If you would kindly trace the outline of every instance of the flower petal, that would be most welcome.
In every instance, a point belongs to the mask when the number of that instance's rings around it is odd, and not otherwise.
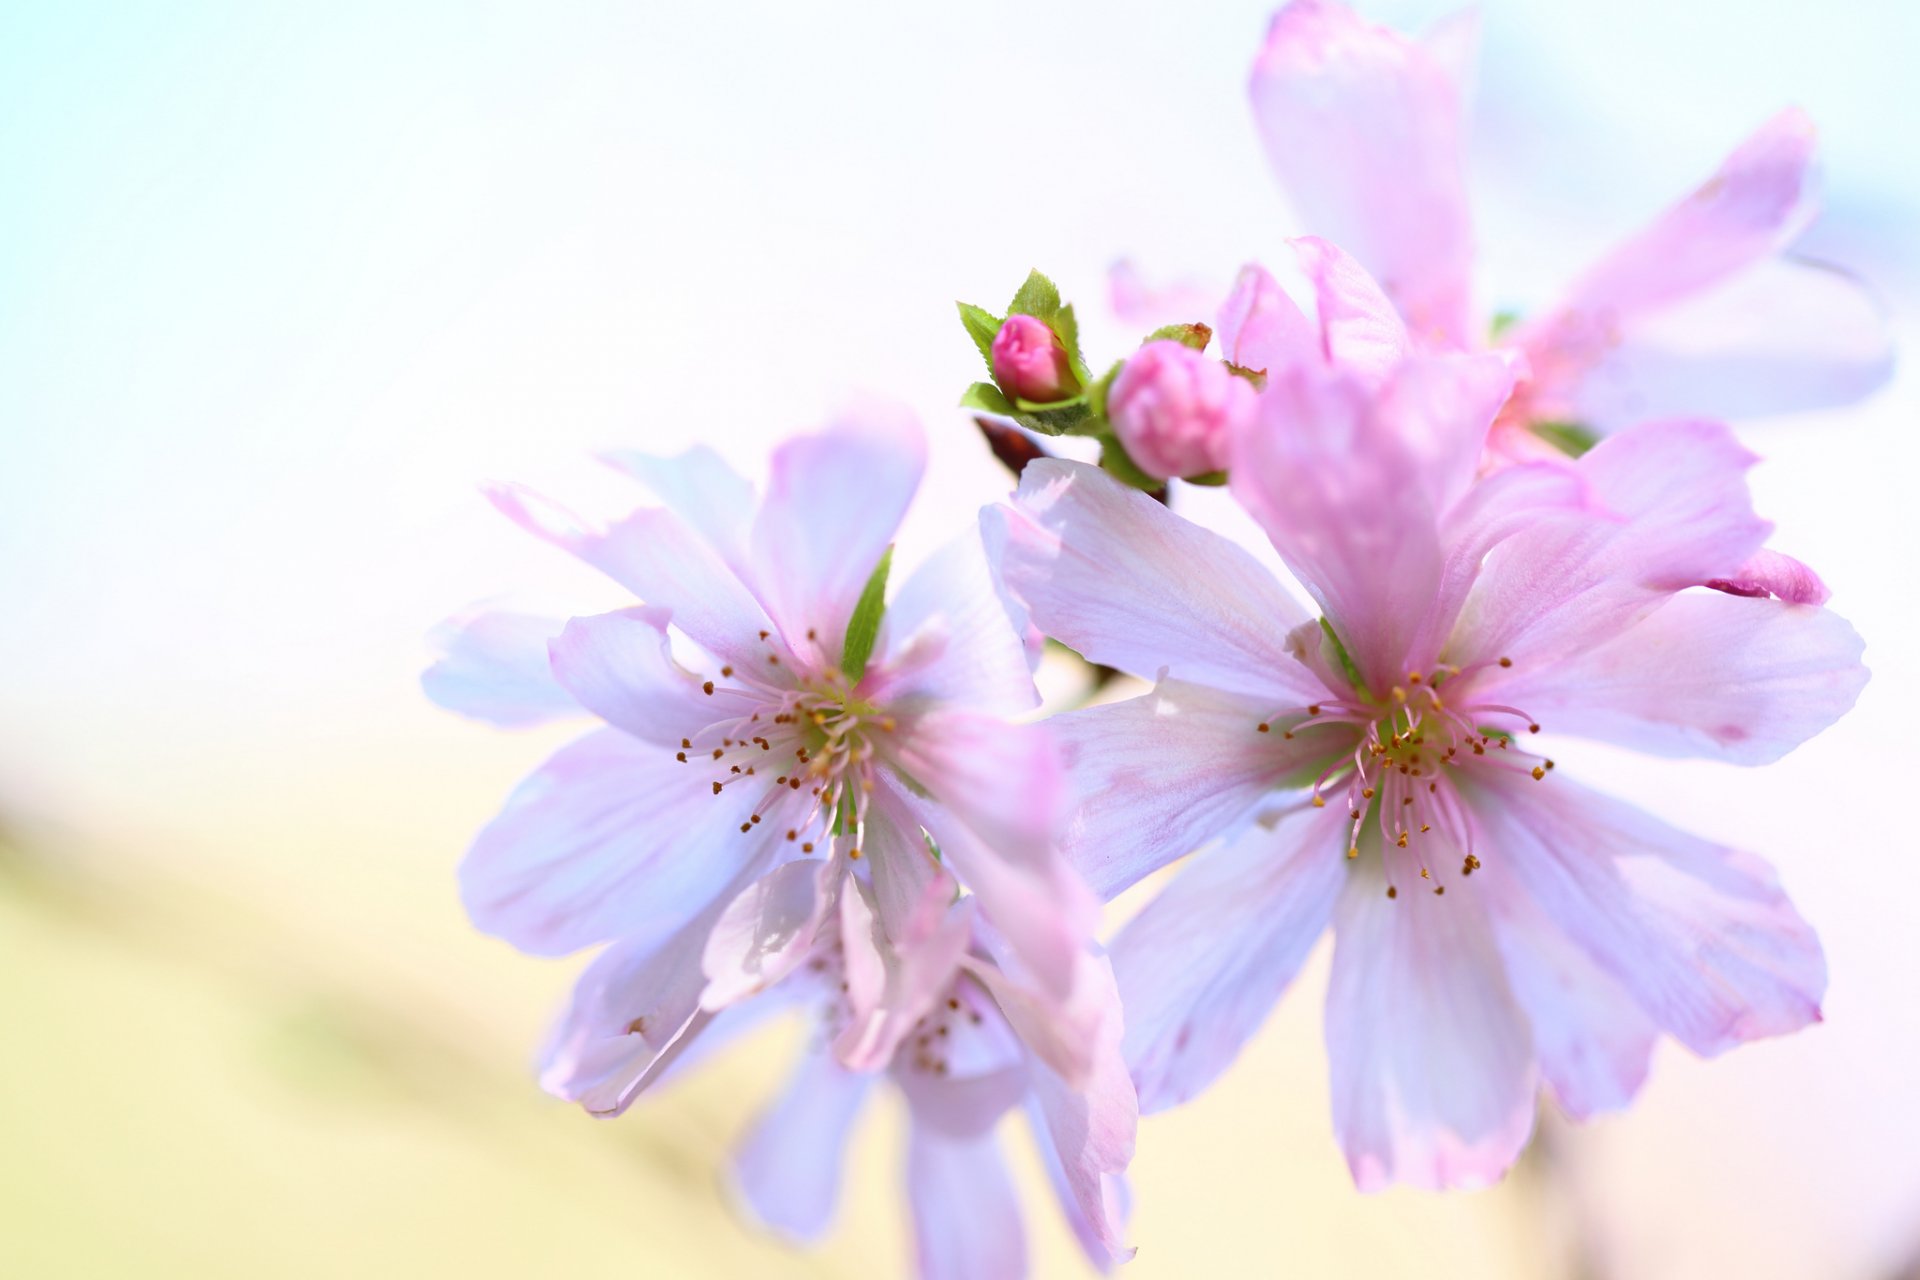
[[[1345,811],[1329,807],[1284,820],[1274,830],[1250,829],[1225,847],[1198,855],[1119,933],[1112,946],[1113,962],[1127,1016],[1125,1051],[1144,1113],[1160,1111],[1196,1097],[1230,1065],[1263,1022],[1328,924],[1347,875]]]
[[[1295,364],[1323,358],[1320,330],[1263,266],[1250,263],[1241,270],[1227,299],[1221,304],[1217,316],[1220,345],[1225,359],[1236,366],[1262,373],[1276,373]]]
[[[556,681],[548,660],[547,642],[563,628],[561,620],[513,613],[486,611],[452,617],[435,629],[432,640],[441,655],[420,677],[426,697],[448,710],[506,728],[519,728],[578,713],[581,708]]]
[[[1824,605],[1832,594],[1816,573],[1807,565],[1791,557],[1763,547],[1728,576],[1708,580],[1704,585],[1715,590],[1748,597],[1770,596],[1791,604]]]
[[[1147,280],[1132,260],[1122,259],[1111,264],[1108,273],[1108,302],[1116,318],[1129,325],[1149,331],[1170,324],[1196,322],[1213,311],[1217,290],[1186,280],[1169,283]]]
[[[709,981],[701,996],[702,1007],[715,1011],[769,988],[789,974],[812,954],[818,935],[835,905],[845,866],[836,859],[802,860],[782,864],[743,890],[720,915],[707,940],[701,963]]]
[[[846,628],[860,594],[894,535],[919,483],[925,462],[925,438],[919,426],[904,409],[865,405],[821,433],[790,438],[774,454],[768,489],[749,538],[758,594],[794,652],[805,662],[826,666],[838,664]]]
[[[614,451],[602,455],[603,461],[641,481],[667,507],[715,549],[737,573],[745,572],[747,538],[757,499],[752,483],[733,470],[717,453],[703,444],[674,457],[662,457],[637,451]]]
[[[551,644],[551,664],[556,679],[579,704],[623,731],[669,749],[721,718],[702,694],[694,676],[675,663],[666,629],[671,615],[664,608],[641,606],[601,615],[571,619]]]
[[[1512,879],[1593,963],[1628,992],[1659,1027],[1701,1055],[1714,1055],[1748,1040],[1791,1032],[1818,1020],[1826,979],[1824,957],[1812,930],[1789,903],[1768,866],[1749,855],[1701,841],[1615,800],[1582,789],[1556,775],[1543,784],[1519,774],[1493,773],[1469,799],[1487,835],[1486,867]]]
[[[1315,289],[1322,349],[1326,362],[1358,376],[1374,385],[1381,384],[1409,353],[1410,341],[1405,322],[1379,285],[1354,258],[1327,240],[1307,235],[1290,241],[1302,270]]]
[[[968,1140],[955,1139],[915,1122],[909,1129],[907,1185],[913,1212],[918,1280],[1018,1280],[1028,1274],[1026,1240],[1020,1206],[995,1140],[990,1133]]]
[[[659,936],[704,909],[743,869],[764,865],[774,837],[736,830],[757,797],[745,794],[714,797],[665,750],[610,729],[597,731],[563,748],[517,787],[499,814],[481,831],[459,869],[463,901],[476,926],[532,954],[557,955],[625,935]]]
[[[1283,779],[1329,753],[1325,735],[1309,731],[1287,739],[1282,732],[1258,733],[1257,728],[1274,709],[1245,698],[1169,679],[1142,697],[1065,713],[1048,720],[1081,795],[1062,841],[1067,856],[1098,897],[1108,899],[1155,871],[1212,840],[1231,835],[1252,820],[1258,803]]]
[[[1469,891],[1441,897],[1406,886],[1396,899],[1387,898],[1376,849],[1364,849],[1335,912],[1335,953],[1325,1015],[1336,1129],[1358,1189],[1373,1192],[1395,1182],[1429,1189],[1483,1187],[1498,1178],[1517,1156],[1532,1130],[1537,1077],[1527,1021],[1513,997],[1484,912]]]
[[[1752,766],[1772,762],[1833,723],[1852,706],[1867,680],[1861,639],[1843,619],[1822,608],[1718,593],[1690,592],[1674,596],[1639,624],[1568,661],[1539,667],[1485,688],[1493,700],[1522,707],[1554,731],[1592,737],[1663,757],[1704,756]]]
[[[797,1243],[815,1243],[828,1231],[836,1207],[849,1134],[877,1076],[846,1071],[825,1052],[808,1051],[778,1098],[760,1115],[735,1155],[731,1181],[747,1211],[762,1227]]]
[[[1005,526],[1003,573],[1010,587],[1030,606],[1036,625],[1090,659],[1151,680],[1163,672],[1188,682],[1272,698],[1280,706],[1312,701],[1323,690],[1287,652],[1284,638],[1308,617],[1258,561],[1230,541],[1174,515],[1145,494],[1127,488],[1092,466],[1044,459],[1025,469],[1013,506],[993,509]]]
[[[887,1065],[917,1022],[950,987],[972,934],[974,905],[971,899],[956,903],[954,880],[943,874],[931,881],[909,927],[888,935],[862,884],[852,880],[841,898],[841,932],[847,988],[848,1020],[833,1044],[837,1058],[850,1070],[877,1070]]]
[[[1433,53],[1398,33],[1365,22],[1343,6],[1324,0],[1296,0],[1276,14],[1249,84],[1255,118],[1272,167],[1307,228],[1343,245],[1377,278],[1415,331],[1458,345],[1467,335],[1472,236],[1464,173],[1462,92]]]

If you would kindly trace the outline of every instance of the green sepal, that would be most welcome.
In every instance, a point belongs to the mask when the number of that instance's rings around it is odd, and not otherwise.
[[[1512,310],[1502,310],[1494,314],[1489,325],[1489,341],[1495,343],[1501,341],[1518,323],[1521,318],[1520,312]]]
[[[1014,406],[995,384],[987,382],[975,382],[969,386],[959,402],[959,407],[978,410],[1004,417],[1017,417]]]
[[[1269,379],[1265,370],[1256,370],[1236,365],[1229,361],[1225,361],[1226,366],[1230,373],[1247,381],[1253,385],[1256,390],[1264,390]]]
[[[1161,340],[1175,341],[1194,350],[1203,351],[1211,340],[1213,330],[1207,324],[1195,322],[1170,324],[1155,330],[1143,340],[1143,344]]]
[[[1327,620],[1323,615],[1319,620],[1322,631],[1339,665],[1340,669],[1354,689],[1365,699],[1370,699],[1371,695],[1349,652]]]
[[[1217,487],[1227,484],[1229,480],[1228,471],[1221,470],[1181,477],[1187,484],[1209,487]]]
[[[1581,457],[1599,442],[1599,436],[1591,429],[1579,423],[1549,420],[1531,423],[1529,429],[1537,436],[1572,457]]]
[[[1149,475],[1140,469],[1116,438],[1109,435],[1101,439],[1100,467],[1119,480],[1133,488],[1149,491],[1158,490],[1164,487],[1165,482]]]
[[[1009,304],[1007,314],[1026,314],[1052,325],[1055,317],[1062,309],[1061,299],[1057,288],[1050,279],[1037,270],[1030,270],[1029,275],[1019,288]]]
[[[862,678],[875,646],[879,630],[885,611],[885,593],[893,549],[891,544],[880,558],[862,591],[848,624],[843,644],[840,669],[849,681],[856,683]]]
[[[992,344],[1003,321],[979,306],[962,302],[956,304],[963,324],[979,351],[990,372],[992,368]]]
[[[1105,426],[1104,420],[1093,413],[1083,392],[1073,399],[1042,406],[1032,405],[1024,401],[1016,401],[1015,411],[1008,415],[1022,426],[1045,435],[1098,435]]]

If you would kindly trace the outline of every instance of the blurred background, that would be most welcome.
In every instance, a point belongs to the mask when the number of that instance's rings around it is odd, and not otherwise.
[[[1078,299],[1097,364],[1132,338],[1101,317],[1106,265],[1127,254],[1158,278],[1221,281],[1290,232],[1245,109],[1244,80],[1270,5],[1088,5],[88,4],[0,4],[0,1015],[0,1275],[878,1276],[906,1265],[899,1117],[884,1110],[859,1132],[837,1232],[817,1253],[792,1253],[739,1227],[716,1178],[736,1131],[780,1075],[794,1029],[773,1030],[614,1123],[597,1123],[537,1091],[530,1056],[578,962],[523,959],[465,924],[452,869],[510,784],[572,730],[496,733],[433,710],[416,690],[430,625],[479,599],[609,608],[611,588],[498,519],[475,485],[512,477],[578,496],[607,490],[589,450],[712,443],[754,474],[769,443],[863,389],[911,402],[933,434],[935,475],[902,552],[933,544],[1006,486],[953,400],[979,370],[951,300],[999,306],[1031,265]],[[1760,503],[1866,636],[1875,678],[1852,718],[1774,768],[1756,772],[1557,748],[1589,780],[1772,860],[1826,943],[1833,976],[1825,1026],[1706,1065],[1668,1045],[1635,1111],[1577,1128],[1547,1113],[1532,1153],[1500,1187],[1476,1195],[1354,1194],[1330,1133],[1319,1022],[1323,953],[1243,1060],[1206,1100],[1142,1126],[1130,1276],[1920,1277],[1920,872],[1906,791],[1918,769],[1912,494],[1920,384],[1907,372],[1859,410],[1751,425]],[[1823,127],[1827,210],[1805,247],[1874,281],[1909,354],[1920,337],[1914,5],[1630,0],[1488,1],[1473,161],[1489,308],[1540,301],[1596,249],[1704,178],[1733,144],[1782,104],[1805,105]],[[1039,1275],[1085,1274],[1024,1152]],[[1361,10],[1415,28],[1452,6],[1406,0]]]

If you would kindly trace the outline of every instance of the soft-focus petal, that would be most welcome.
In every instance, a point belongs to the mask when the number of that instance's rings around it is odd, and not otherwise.
[[[1255,119],[1270,161],[1306,229],[1344,245],[1381,283],[1418,337],[1459,344],[1467,333],[1472,236],[1464,176],[1461,93],[1440,60],[1414,41],[1363,20],[1331,0],[1295,0],[1275,16],[1250,84]]]
[[[760,636],[770,625],[765,611],[715,548],[672,511],[655,508],[638,509],[605,529],[592,527],[561,506],[519,486],[501,486],[487,493],[497,508],[530,533],[576,555],[634,593],[643,603],[670,609],[674,625],[714,655],[733,661],[762,660],[766,650]]]
[[[1291,241],[1301,268],[1316,292],[1322,354],[1327,362],[1378,386],[1409,353],[1410,341],[1404,321],[1379,285],[1355,259],[1327,240],[1310,236]]]
[[[702,1006],[715,1011],[770,987],[798,967],[812,953],[816,938],[835,904],[838,882],[845,871],[837,859],[803,860],[784,863],[750,885],[731,902],[712,929],[703,952],[702,967],[709,981],[701,996]]]
[[[956,1139],[915,1122],[909,1132],[907,1179],[913,1218],[918,1280],[1019,1280],[1027,1274],[1026,1241],[1020,1206],[994,1137],[990,1133],[968,1140]]]
[[[1284,820],[1273,830],[1251,829],[1228,846],[1196,856],[1119,934],[1112,946],[1113,963],[1127,1015],[1125,1050],[1144,1112],[1158,1111],[1194,1098],[1227,1068],[1265,1019],[1327,925],[1348,872],[1345,810],[1330,806]]]
[[[561,632],[561,620],[513,613],[487,611],[453,617],[436,628],[431,639],[441,655],[421,676],[423,690],[432,701],[450,711],[504,727],[519,728],[580,712],[579,704],[556,682],[548,660],[547,640]]]
[[[973,930],[974,903],[971,899],[955,904],[952,878],[943,875],[930,882],[909,926],[890,935],[882,926],[865,887],[851,880],[841,899],[841,935],[844,958],[848,1020],[833,1044],[837,1058],[851,1070],[876,1070],[886,1065],[922,1016],[950,986]]]
[[[863,691],[876,700],[921,700],[959,705],[987,714],[1012,715],[1029,710],[1039,704],[1028,653],[1016,621],[1024,622],[1024,610],[1009,599],[990,562],[980,527],[971,525],[907,579],[887,607],[881,644]]]
[[[1820,607],[1710,592],[1689,592],[1673,597],[1645,620],[1569,661],[1538,667],[1485,689],[1491,700],[1524,708],[1550,730],[1597,738],[1660,756],[1705,756],[1750,765],[1770,763],[1836,721],[1852,706],[1868,677],[1860,661],[1864,642],[1842,618]]]
[[[735,1156],[731,1179],[742,1204],[761,1226],[798,1243],[816,1243],[830,1226],[840,1187],[848,1138],[876,1076],[846,1071],[828,1053],[806,1052],[781,1095],[760,1115]]]
[[[703,444],[675,457],[660,457],[636,451],[614,451],[603,455],[604,461],[639,480],[667,507],[705,539],[737,572],[745,572],[747,535],[757,498],[752,484],[729,466],[717,453]]]
[[[1714,1055],[1748,1040],[1791,1032],[1819,1019],[1827,972],[1818,940],[1781,890],[1770,868],[1755,857],[1687,835],[1618,801],[1579,788],[1557,774],[1540,784],[1522,774],[1490,773],[1471,802],[1486,831],[1486,870],[1511,879],[1571,941],[1627,992],[1659,1027],[1701,1055]]]
[[[1528,1025],[1511,992],[1485,914],[1467,888],[1437,897],[1417,875],[1400,877],[1398,898],[1386,897],[1377,848],[1364,850],[1335,913],[1335,956],[1325,1012],[1335,1127],[1358,1188],[1373,1192],[1395,1182],[1430,1189],[1478,1187],[1493,1182],[1510,1166],[1532,1131],[1537,1077]]]
[[[1295,364],[1323,358],[1320,330],[1264,267],[1250,263],[1241,270],[1227,299],[1221,304],[1216,319],[1223,356],[1230,363],[1259,373],[1276,373]]]
[[[922,476],[926,443],[919,425],[902,409],[873,405],[861,407],[823,432],[789,439],[774,452],[769,485],[750,537],[757,589],[789,645],[805,660],[823,665],[836,664],[855,603],[896,531]]]
[[[550,647],[552,668],[559,682],[578,703],[616,727],[647,742],[670,748],[720,718],[692,675],[674,662],[666,629],[671,616],[664,608],[642,606],[607,614],[571,619]],[[699,781],[689,775],[684,781],[691,790]]]
[[[1285,636],[1307,617],[1266,568],[1234,543],[1177,516],[1090,465],[1044,459],[1026,468],[1013,506],[995,509],[1005,526],[1004,574],[1010,587],[1030,606],[1036,625],[1091,660],[1152,680],[1162,673],[1193,683],[1273,698],[1278,706],[1309,702],[1320,693],[1318,685],[1286,651]]]
[[[705,907],[743,868],[760,865],[770,851],[771,836],[736,830],[756,798],[744,793],[713,796],[667,751],[614,730],[599,730],[563,748],[518,786],[497,816],[480,832],[459,870],[463,900],[476,927],[533,954],[556,955],[624,935],[651,935],[675,927]]]
[[[1112,263],[1108,273],[1109,304],[1117,318],[1127,324],[1149,331],[1169,324],[1198,322],[1211,313],[1218,295],[1217,289],[1184,280],[1170,283],[1147,280],[1131,260],[1123,259]]]
[[[1285,778],[1328,753],[1324,735],[1309,729],[1287,739],[1281,730],[1257,731],[1272,709],[1246,698],[1176,681],[1163,681],[1147,696],[1060,714],[1047,722],[1061,744],[1065,763],[1081,791],[1062,844],[1069,858],[1099,897],[1109,899],[1154,871],[1212,840],[1233,833],[1253,818],[1257,803]]]
[[[1762,548],[1729,574],[1707,580],[1703,585],[1715,590],[1746,597],[1772,597],[1790,604],[1824,605],[1832,594],[1819,576],[1808,566],[1794,558],[1768,548]]]

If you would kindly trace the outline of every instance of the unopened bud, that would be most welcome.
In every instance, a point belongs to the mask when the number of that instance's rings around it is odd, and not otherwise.
[[[1021,400],[1042,404],[1068,399],[1079,392],[1080,387],[1063,344],[1050,326],[1033,316],[1013,314],[1002,324],[992,343],[991,362],[995,380],[1003,391]]]
[[[1160,480],[1224,471],[1231,433],[1254,415],[1257,392],[1249,382],[1231,373],[1223,363],[1175,341],[1163,340],[1146,344],[1128,360],[1115,379],[1108,394],[1107,412],[1122,446],[1143,471]]]

